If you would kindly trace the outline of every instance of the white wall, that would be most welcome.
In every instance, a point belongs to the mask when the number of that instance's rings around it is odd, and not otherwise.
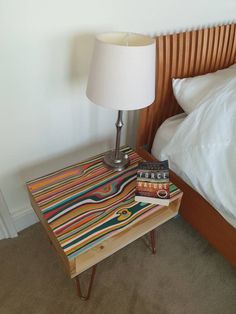
[[[30,224],[25,220],[25,215],[31,213],[30,206],[24,184],[25,180],[38,176],[81,159],[91,154],[110,148],[113,142],[116,113],[93,105],[86,99],[85,90],[89,61],[91,56],[93,37],[95,33],[106,31],[124,31],[139,32],[153,35],[161,33],[181,30],[189,28],[228,22],[233,20],[236,10],[236,0],[200,0],[196,1],[186,0],[142,0],[101,0],[97,1],[85,0],[0,0],[0,140],[0,188],[19,229]],[[30,223],[34,222],[35,217],[31,216]]]

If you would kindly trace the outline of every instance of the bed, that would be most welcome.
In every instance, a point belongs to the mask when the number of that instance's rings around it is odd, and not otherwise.
[[[151,153],[153,143],[157,130],[165,120],[176,115],[180,115],[180,119],[184,119],[184,113],[174,97],[172,86],[172,78],[194,77],[200,75],[217,71],[228,67],[236,62],[236,24],[228,24],[208,28],[161,36],[157,36],[157,58],[156,71],[157,75],[156,90],[156,98],[154,102],[150,107],[146,108],[141,111],[136,145],[136,149],[141,156],[148,160],[153,160],[157,159]],[[233,265],[236,267],[236,229],[203,197],[198,192],[172,171],[170,172],[171,179],[184,193],[183,199],[180,210],[181,216],[189,223],[213,246]],[[163,145],[160,140],[158,145]],[[166,136],[172,137],[172,133]]]

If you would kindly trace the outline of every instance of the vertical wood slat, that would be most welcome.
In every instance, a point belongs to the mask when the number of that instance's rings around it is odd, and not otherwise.
[[[225,61],[226,63],[227,49],[229,41],[229,37],[230,25],[227,25],[225,28],[224,38],[223,40],[222,47],[222,51],[220,61],[219,67],[221,68],[224,67]]]
[[[189,60],[190,58],[189,67],[189,71],[188,75],[190,76],[192,74],[193,76],[195,72],[194,71],[195,67],[196,55],[197,51],[196,53],[197,41],[197,31],[194,31],[190,33],[191,39],[190,37],[191,44],[191,48],[190,55]]]
[[[201,57],[202,50],[203,34],[203,30],[199,30],[198,32],[197,41],[197,49],[196,53],[195,68],[195,74],[200,73]]]
[[[233,49],[233,45],[235,41],[236,35],[236,27],[235,29],[234,24],[233,24],[231,25],[230,26],[230,31],[229,40],[228,42],[227,53],[225,61],[224,67],[232,61],[230,61],[231,59],[231,53]]]
[[[185,35],[184,33],[180,33],[178,37],[178,52],[176,57],[178,61],[177,61],[178,63],[177,72],[176,75],[175,73],[176,77],[181,77],[183,72],[183,66],[184,50],[184,35]]]
[[[164,82],[162,93],[163,115],[168,115],[168,110],[169,110],[168,106],[164,106],[164,103],[165,99],[169,99],[170,95],[169,95],[171,88],[171,83],[170,79],[171,73],[171,44],[172,44],[170,35],[166,35],[168,36],[165,36],[165,42],[164,40],[165,46],[165,65],[164,80],[163,84]]]
[[[221,59],[223,47],[224,40],[225,28],[226,27],[222,26],[220,28],[219,41],[217,54],[216,65],[216,69],[220,68]]]
[[[235,63],[236,61],[236,26],[234,29],[234,38],[232,50],[231,55],[231,59],[230,57],[229,63]]]
[[[210,72],[210,71],[212,67],[212,61],[214,40],[214,30],[215,32],[214,28],[210,28],[212,29],[209,29],[208,46],[208,52],[206,57],[206,61],[205,68],[206,72]]]
[[[147,145],[150,150],[157,129],[165,119],[182,111],[174,97],[171,82],[172,78],[178,78],[196,76],[215,71],[222,68],[227,67],[236,62],[236,24],[229,25],[218,26],[210,28],[197,30],[181,33],[157,37],[157,65],[156,72],[157,76],[156,89],[156,98],[153,105],[141,111],[140,118],[140,127],[138,131],[137,146]]]
[[[186,77],[187,76],[189,75],[189,68],[190,58],[189,58],[191,51],[190,49],[191,45],[191,34],[190,32],[186,32],[185,35],[185,43],[184,56],[183,67],[183,71],[182,75]]]
[[[173,34],[172,39],[172,48],[171,55],[172,63],[171,72],[171,76],[172,78],[175,77],[175,76],[177,72],[177,57],[176,57],[178,53],[178,36],[177,34]]]
[[[220,27],[218,26],[217,26],[214,31],[214,38],[212,50],[212,62],[211,67],[212,71],[215,71],[216,67],[216,63],[218,50],[219,38],[220,31]]]
[[[206,68],[206,61],[208,53],[208,43],[209,37],[208,33],[209,29],[204,29],[203,32],[202,47],[201,51],[200,66],[199,73],[204,73],[204,72]]]

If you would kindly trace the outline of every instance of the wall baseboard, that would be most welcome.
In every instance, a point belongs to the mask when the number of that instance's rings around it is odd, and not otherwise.
[[[18,232],[38,222],[39,220],[35,213],[34,212],[31,208],[26,208],[26,209],[12,213],[12,217],[15,227],[17,231]]]

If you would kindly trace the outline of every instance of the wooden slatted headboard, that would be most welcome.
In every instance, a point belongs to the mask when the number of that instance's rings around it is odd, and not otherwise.
[[[157,128],[161,125],[161,123],[169,117],[181,112],[182,110],[176,101],[173,94],[171,83],[171,78],[178,78],[189,77],[213,72],[219,69],[225,68],[236,62],[236,24],[230,24],[226,25],[197,30],[189,31],[177,34],[156,37],[157,45],[157,64],[156,73],[157,77],[156,90],[156,98],[153,104],[147,108],[141,111],[140,118],[136,147],[146,146],[150,151]]]

